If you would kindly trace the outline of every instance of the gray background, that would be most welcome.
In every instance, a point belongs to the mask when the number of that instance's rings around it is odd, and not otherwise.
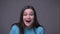
[[[44,26],[45,30],[45,34],[60,34],[59,29],[60,31],[60,29],[59,25],[60,27],[59,23],[60,25],[59,20],[59,10],[60,12],[59,7],[59,2],[60,4],[59,0],[0,0],[0,34],[9,34],[10,28],[12,24],[19,21],[19,19],[20,13],[23,7],[27,5],[31,5],[34,6],[35,10],[36,9],[37,14],[37,18],[40,24]]]

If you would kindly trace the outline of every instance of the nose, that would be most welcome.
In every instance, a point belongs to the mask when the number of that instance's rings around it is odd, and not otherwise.
[[[27,19],[30,19],[30,15],[27,15]]]

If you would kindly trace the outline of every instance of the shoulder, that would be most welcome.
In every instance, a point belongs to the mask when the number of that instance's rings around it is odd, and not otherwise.
[[[44,27],[43,26],[39,26],[36,28],[36,32],[39,34],[43,34],[44,32]]]
[[[11,26],[10,34],[15,34],[13,33],[19,34],[19,27],[15,24]]]
[[[11,30],[19,30],[19,25],[18,27],[17,23],[14,23],[13,25],[12,23]]]
[[[18,26],[17,25],[13,25],[12,28],[14,29],[18,29]]]
[[[41,31],[45,29],[44,28],[43,26],[40,26],[36,28],[37,31]]]

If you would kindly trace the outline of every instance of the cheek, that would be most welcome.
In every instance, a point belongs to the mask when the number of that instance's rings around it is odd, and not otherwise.
[[[23,20],[26,19],[26,16],[23,16]]]
[[[31,19],[34,20],[34,16],[31,16]]]

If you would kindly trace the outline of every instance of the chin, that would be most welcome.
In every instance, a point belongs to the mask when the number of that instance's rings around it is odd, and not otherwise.
[[[26,27],[31,27],[31,25],[26,25]]]

